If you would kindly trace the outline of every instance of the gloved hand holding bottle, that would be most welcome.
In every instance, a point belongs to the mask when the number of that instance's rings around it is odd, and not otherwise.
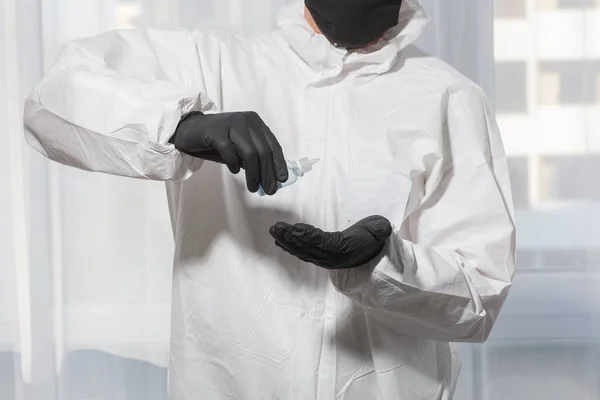
[[[180,151],[195,157],[215,162],[226,164],[233,174],[237,174],[243,168],[246,174],[247,189],[251,192],[257,192],[261,187],[267,195],[274,195],[278,188],[278,182],[282,183],[288,181],[288,170],[281,146],[274,135],[256,112],[237,112],[214,114],[205,114],[201,112],[193,112],[183,117],[170,141]]]

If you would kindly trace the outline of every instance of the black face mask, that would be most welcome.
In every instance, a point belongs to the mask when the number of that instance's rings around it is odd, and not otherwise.
[[[402,0],[305,0],[305,3],[321,33],[337,46],[351,49],[363,47],[372,42],[389,29],[397,25]]]

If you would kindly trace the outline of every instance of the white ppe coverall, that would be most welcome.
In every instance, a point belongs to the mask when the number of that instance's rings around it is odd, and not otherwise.
[[[349,51],[335,47],[309,27],[304,18],[302,1],[285,6],[279,20],[280,30],[250,38],[212,33],[146,30],[112,32],[68,44],[25,106],[28,143],[48,158],[81,169],[138,178],[166,181],[176,244],[174,270],[169,391],[171,400],[272,399],[421,400],[452,399],[460,365],[453,342],[482,342],[488,337],[511,285],[515,264],[515,233],[506,156],[492,112],[480,88],[441,61],[423,53],[411,45],[429,19],[415,0],[404,1],[397,26],[368,49]],[[268,198],[246,191],[244,174],[232,175],[225,166],[180,153],[169,142],[183,114],[196,110],[206,112],[256,111],[278,138],[287,159],[318,158],[322,161],[297,183]],[[369,215],[385,215],[395,228],[380,257],[363,266],[348,270],[328,271],[298,260],[275,247],[268,228],[277,221],[308,223],[328,231],[341,230]]]

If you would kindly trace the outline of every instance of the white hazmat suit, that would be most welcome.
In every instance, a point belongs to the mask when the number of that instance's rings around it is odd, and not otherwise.
[[[416,0],[406,0],[402,6],[398,26],[369,48],[349,52],[331,45],[326,38],[313,32],[304,18],[301,1],[286,6],[280,17],[280,31],[251,38],[183,31],[117,31],[70,43],[26,104],[27,139],[31,146],[52,160],[78,168],[125,176],[166,181],[176,243],[173,290],[172,337],[169,389],[171,400],[272,399],[422,400],[451,399],[460,367],[454,343],[486,341],[508,292],[514,273],[515,232],[506,158],[493,114],[481,90],[453,69],[411,45],[428,20]],[[179,153],[169,142],[181,117],[194,109],[205,112],[256,111],[276,135],[287,159],[318,158],[322,161],[297,183],[268,198],[246,191],[243,173],[234,176],[224,166]],[[342,230],[366,216],[383,215],[394,224],[394,232],[380,257],[364,266],[348,270],[327,271],[298,260],[276,248],[268,230],[276,221],[303,222],[331,231]]]

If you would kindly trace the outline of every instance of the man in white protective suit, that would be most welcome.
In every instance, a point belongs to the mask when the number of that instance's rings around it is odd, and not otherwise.
[[[298,0],[281,11],[278,31],[250,38],[214,33],[147,30],[112,32],[68,44],[24,107],[28,143],[47,158],[81,169],[137,178],[166,181],[175,238],[171,355],[168,392],[172,400],[270,399],[429,400],[452,399],[460,367],[454,342],[485,342],[508,293],[515,270],[515,233],[507,161],[494,117],[481,89],[442,62],[411,46],[429,19],[416,0]],[[292,186],[278,190],[290,175],[285,161],[304,157],[321,160]]]

